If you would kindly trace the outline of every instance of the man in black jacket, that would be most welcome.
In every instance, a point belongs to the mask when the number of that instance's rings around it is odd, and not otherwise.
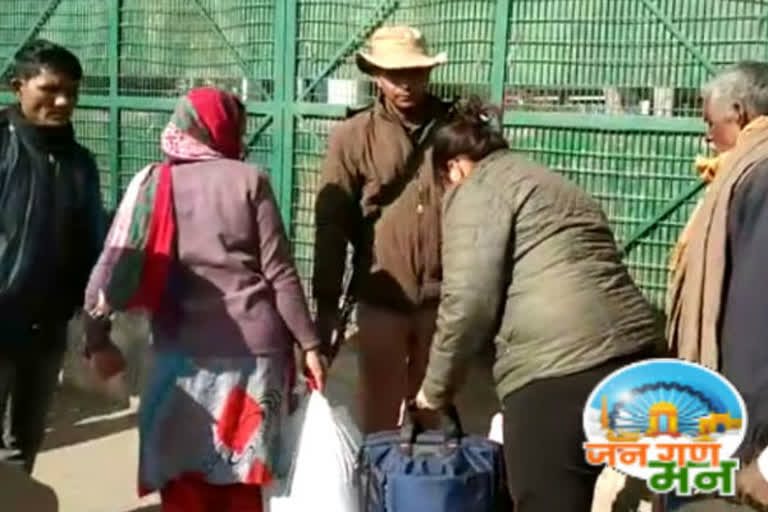
[[[768,248],[768,62],[743,61],[720,72],[702,90],[703,116],[708,128],[706,138],[718,155],[701,166],[703,176],[711,176],[712,181],[678,245],[678,255],[669,305],[668,336],[680,357],[701,362],[726,376],[742,396],[747,409],[746,434],[737,454],[742,466],[736,477],[736,491],[746,504],[737,505],[715,498],[672,498],[667,510],[679,512],[763,511],[768,504],[768,347],[766,340],[768,329],[765,296],[768,280],[766,269]]]
[[[104,216],[101,204],[98,169],[91,154],[75,140],[71,120],[77,101],[82,69],[77,57],[63,47],[40,39],[29,43],[16,54],[11,84],[19,103],[0,112],[0,418],[7,419],[0,424],[0,462],[13,463],[30,473],[44,437],[45,421],[57,382],[66,345],[67,322],[81,306],[86,281],[103,243]]]

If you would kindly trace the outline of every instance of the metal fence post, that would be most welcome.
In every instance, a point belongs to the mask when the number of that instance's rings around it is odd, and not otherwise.
[[[296,100],[296,75],[297,67],[296,60],[297,20],[298,7],[297,0],[283,0],[285,10],[283,35],[283,67],[282,71],[283,83],[281,88],[280,109],[283,120],[282,168],[281,191],[281,206],[288,233],[292,237],[294,231],[292,223],[293,218],[294,180],[294,142],[297,118],[293,105]]]
[[[510,4],[512,0],[496,0],[493,47],[492,54],[491,83],[491,101],[497,105],[503,107],[505,92],[507,48],[508,50]]]
[[[109,201],[109,209],[115,209],[120,199],[120,161],[119,157],[120,143],[120,110],[118,106],[119,86],[119,57],[120,35],[120,14],[121,0],[109,0],[108,23],[108,65],[109,87],[109,118],[108,137],[109,157],[108,161],[110,178]]]
[[[297,4],[296,0],[283,0],[275,3],[276,31],[274,78],[274,122],[272,155],[273,169],[273,182],[286,230],[292,236],[293,162],[293,144],[295,119],[293,105],[295,100],[296,78],[295,49]]]

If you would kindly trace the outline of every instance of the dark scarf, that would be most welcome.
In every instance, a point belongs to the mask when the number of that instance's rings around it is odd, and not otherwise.
[[[0,183],[0,308],[6,311],[10,308],[34,315],[40,314],[39,309],[44,298],[46,284],[52,277],[51,256],[55,254],[55,210],[54,198],[57,172],[60,166],[59,157],[65,157],[72,152],[75,146],[74,131],[71,124],[60,127],[43,127],[34,125],[25,119],[18,106],[9,108],[0,114],[4,119],[0,119]]]

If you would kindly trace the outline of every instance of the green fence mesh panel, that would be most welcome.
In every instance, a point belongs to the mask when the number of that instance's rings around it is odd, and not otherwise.
[[[297,73],[300,95],[306,91],[306,99],[312,101],[359,105],[371,102],[374,91],[369,78],[361,74],[355,64],[354,54],[362,46],[364,37],[379,25],[409,24],[417,27],[423,32],[432,53],[447,52],[450,64],[437,69],[432,76],[435,93],[451,98],[461,94],[473,93],[487,96],[489,88],[493,38],[495,0],[399,0],[356,1],[298,0]]]
[[[115,186],[109,173],[109,142],[108,137],[109,111],[105,109],[80,108],[75,112],[74,123],[79,142],[89,149],[95,158],[99,169],[102,193],[105,203],[108,202],[110,191]]]
[[[422,29],[433,51],[447,51],[450,62],[433,73],[433,91],[446,98],[469,93],[492,97],[494,67],[502,66],[504,107],[509,108],[507,133],[515,149],[542,161],[584,187],[600,201],[612,222],[619,242],[627,242],[642,225],[695,184],[692,163],[695,156],[705,152],[700,135],[694,131],[656,130],[649,121],[649,130],[639,132],[630,125],[663,117],[699,116],[698,88],[718,68],[744,58],[765,58],[768,6],[762,2],[701,0],[513,0],[502,6],[504,0],[339,1],[299,0],[297,21],[299,98],[316,103],[361,105],[371,101],[375,89],[355,68],[353,55],[375,24],[410,23]],[[294,158],[293,232],[300,269],[306,280],[310,275],[313,238],[312,207],[325,137],[331,125],[326,119],[302,118],[297,121]],[[666,284],[668,253],[688,215],[695,197],[658,225],[629,253],[628,260],[635,278],[656,304],[662,304]],[[537,119],[529,126],[515,118],[515,112],[533,114],[541,112],[613,115],[628,129],[595,129],[583,118],[574,118],[567,128],[547,127],[546,119]],[[496,19],[500,6],[508,9],[508,20]],[[301,86],[314,87],[302,98]],[[503,54],[505,62],[493,61]]]
[[[696,109],[696,90],[710,75],[711,70],[744,58],[767,58],[768,46],[765,42],[768,28],[765,24],[766,3],[747,0],[515,0],[511,2],[507,64],[508,105],[517,108],[530,109],[603,111],[610,108],[626,112],[688,115]],[[611,96],[615,101],[605,101],[605,96]]]
[[[162,160],[162,155],[160,149],[160,136],[170,117],[170,112],[148,112],[125,110],[120,113],[120,139],[118,185],[121,194],[125,191],[133,175],[148,164]]]
[[[248,118],[247,131],[245,138],[249,142],[248,151],[248,161],[256,165],[269,174],[273,174],[275,170],[272,167],[272,151],[276,144],[274,140],[274,126],[267,117],[253,115]],[[257,130],[259,134],[253,141],[253,136]]]
[[[123,4],[120,14],[120,91],[124,94],[177,96],[193,86],[213,85],[241,91],[247,98],[256,101],[263,101],[271,97],[275,52],[275,2],[270,0],[133,0]]]
[[[83,84],[83,93],[103,94],[108,88],[106,73],[107,50],[105,44],[109,22],[104,0],[84,0],[80,1],[54,0],[26,0],[4,2],[0,10],[0,60],[3,64],[2,74],[6,75],[14,54],[29,37],[43,37],[58,43],[66,44],[81,60],[87,74]],[[6,79],[1,86],[6,87]]]
[[[319,177],[319,171],[325,151],[327,136],[336,121],[321,118],[305,117],[297,122],[295,137],[294,168],[295,176],[292,206],[292,216],[294,247],[294,253],[299,272],[307,286],[312,270],[314,235],[314,203]]]
[[[679,196],[695,182],[691,170],[693,158],[702,151],[701,138],[695,136],[646,133],[630,135],[619,133],[540,128],[536,129],[517,128],[506,132],[514,150],[527,154],[570,179],[592,194],[601,204],[612,222],[617,240],[621,243],[639,229],[641,224],[661,210],[670,199]],[[658,227],[649,238],[644,239],[630,254],[629,261],[635,280],[658,305],[663,301],[666,286],[669,249],[687,219],[692,203],[688,203]]]
[[[324,72],[326,68],[334,64],[335,58],[350,41],[374,12],[375,4],[369,0],[362,0],[358,2],[351,2],[347,0],[330,1],[326,0],[300,0],[297,9],[297,32],[296,49],[297,53],[296,72],[299,79],[310,80]],[[350,61],[345,60],[336,73],[338,78],[351,78],[357,76],[355,68]]]
[[[109,23],[105,0],[94,0],[73,2],[62,0],[40,31],[39,36],[48,39],[65,44],[80,58],[86,75],[82,88],[82,94],[107,94],[109,86],[109,80],[107,74],[107,50],[106,43]],[[24,5],[27,2],[12,2]]]
[[[463,94],[477,94],[487,98],[490,92],[495,2],[491,0],[439,0],[425,1],[411,0],[402,7],[403,11],[408,12],[409,16],[400,18],[396,14],[393,20],[413,24],[422,30],[430,45],[433,52],[446,52],[449,60],[447,65],[442,66],[435,71],[433,77],[434,90],[437,94],[450,98]]]
[[[125,191],[133,175],[148,164],[163,160],[160,143],[161,134],[167,125],[171,115],[171,111],[145,111],[123,110],[120,116],[120,172],[118,176],[118,186],[121,193]],[[265,171],[270,172],[270,158],[272,138],[271,129],[261,131],[262,135],[249,147],[249,161],[257,165]],[[247,133],[253,133],[264,121],[264,116],[250,116],[248,120]]]
[[[433,91],[446,98],[473,93],[505,105],[505,127],[513,148],[547,164],[584,187],[603,204],[621,243],[636,237],[639,230],[695,184],[691,163],[696,154],[703,152],[697,89],[715,70],[743,58],[768,59],[768,2],[753,0],[23,0],[0,4],[0,71],[7,72],[13,52],[30,38],[41,36],[66,45],[78,53],[86,69],[81,106],[74,118],[79,137],[98,157],[106,203],[112,206],[136,170],[160,158],[159,137],[173,107],[173,99],[193,86],[214,85],[241,93],[249,109],[250,160],[269,172],[293,237],[297,262],[305,284],[310,280],[314,237],[313,210],[319,170],[330,130],[344,115],[345,107],[369,104],[376,93],[370,79],[357,70],[353,56],[373,29],[384,24],[407,23],[422,29],[433,52],[446,51],[450,62],[433,72]],[[656,304],[661,304],[665,286],[668,251],[687,217],[693,198],[645,235],[626,258],[636,279]],[[3,84],[0,103],[14,101]]]

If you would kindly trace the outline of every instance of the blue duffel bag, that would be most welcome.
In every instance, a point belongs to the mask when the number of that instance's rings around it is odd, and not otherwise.
[[[402,429],[378,433],[367,436],[360,451],[358,471],[361,512],[511,512],[512,506],[507,489],[502,448],[499,444],[485,438],[464,435],[456,409],[450,408],[442,413],[442,429],[425,432],[416,420],[413,408],[409,407],[405,414]]]

